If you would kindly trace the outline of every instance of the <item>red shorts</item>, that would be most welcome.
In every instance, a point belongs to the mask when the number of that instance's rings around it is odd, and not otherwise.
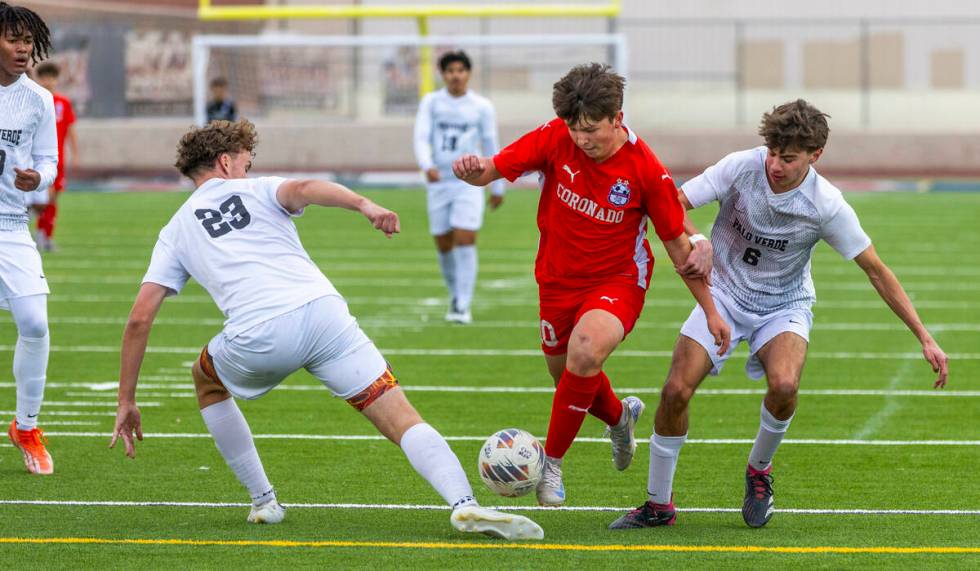
[[[633,283],[610,282],[584,288],[573,288],[549,286],[539,286],[540,312],[540,328],[543,352],[548,355],[561,355],[567,353],[567,347],[571,332],[581,317],[587,312],[594,309],[600,309],[615,315],[624,326],[624,336],[630,333],[641,314],[645,299],[646,291]]]

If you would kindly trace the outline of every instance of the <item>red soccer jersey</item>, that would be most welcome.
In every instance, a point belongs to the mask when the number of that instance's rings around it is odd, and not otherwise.
[[[65,162],[64,147],[68,130],[76,119],[70,100],[66,97],[58,93],[53,93],[54,104],[56,115],[56,127],[58,147],[58,158],[57,175],[54,184],[55,190],[62,190],[64,183],[64,176]]]
[[[651,220],[661,240],[673,240],[683,233],[684,210],[677,197],[678,192],[669,174],[648,146],[627,128],[628,140],[613,156],[598,164],[575,145],[564,122],[558,118],[526,134],[493,157],[495,168],[511,182],[525,173],[539,171],[543,177],[537,219],[540,236],[535,273],[538,284],[578,287],[612,279],[628,281],[646,289],[649,285],[653,256],[646,238],[647,220]]]

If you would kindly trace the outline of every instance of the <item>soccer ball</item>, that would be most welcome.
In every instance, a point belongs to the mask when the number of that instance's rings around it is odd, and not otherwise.
[[[536,438],[524,430],[512,428],[499,431],[491,436],[482,446],[478,461],[479,474],[486,486],[499,495],[507,497],[518,497],[526,494],[535,488],[541,477],[545,461],[545,449]]]

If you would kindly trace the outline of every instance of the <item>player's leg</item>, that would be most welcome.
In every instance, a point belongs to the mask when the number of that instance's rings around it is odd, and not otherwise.
[[[471,321],[471,303],[473,298],[478,268],[478,260],[476,244],[477,233],[482,225],[484,206],[483,189],[455,183],[452,187],[453,196],[450,215],[450,223],[453,229],[453,255],[455,260],[456,278],[455,299],[458,316],[456,322],[465,324]]]
[[[676,519],[672,496],[673,481],[680,450],[686,440],[688,429],[688,405],[695,391],[708,374],[717,374],[749,330],[743,323],[746,318],[725,298],[713,291],[713,299],[721,315],[731,327],[732,342],[728,352],[719,357],[701,305],[695,307],[682,327],[673,352],[670,370],[662,391],[654,423],[654,432],[650,440],[650,461],[647,490],[648,499],[643,505],[618,519],[610,525],[611,530],[672,525]]]
[[[750,454],[746,470],[746,484],[742,512],[744,521],[751,527],[761,527],[767,524],[773,513],[774,505],[771,470],[771,462],[789,426],[796,409],[799,384],[808,348],[807,338],[801,335],[808,335],[808,320],[801,318],[794,321],[798,324],[807,323],[807,332],[782,331],[766,342],[754,355],[761,364],[766,374],[768,389],[760,411],[760,426]]]
[[[546,456],[545,471],[537,490],[539,504],[547,506],[558,506],[564,503],[565,496],[561,473],[563,458],[579,431],[600,387],[603,383],[602,364],[624,337],[624,328],[618,317],[604,310],[596,309],[585,313],[577,320],[568,338],[565,367],[561,375],[554,395],[545,448]]]
[[[458,459],[442,436],[430,425],[423,420],[402,392],[390,370],[386,370],[375,382],[348,400],[368,418],[385,437],[401,448],[413,467],[443,498],[452,509],[451,522],[458,531],[482,533],[505,539],[543,539],[543,529],[527,517],[499,512],[480,507],[473,496],[472,489]]]
[[[448,321],[451,313],[455,313],[456,268],[453,250],[453,235],[450,223],[451,195],[441,184],[428,184],[427,189],[427,209],[430,233],[433,237],[437,253],[440,270],[449,296],[449,308],[446,317]]]
[[[697,388],[712,369],[713,365],[711,357],[703,345],[682,334],[676,342],[672,358],[670,371],[661,393],[661,398],[656,414],[653,434],[650,440],[650,460],[647,489],[648,501],[638,508],[622,516],[610,525],[610,529],[630,529],[674,524],[676,516],[672,499],[672,486],[680,450],[686,440],[688,428],[688,404]],[[708,342],[714,343],[709,336]]]
[[[247,520],[253,523],[279,523],[285,517],[285,509],[278,503],[273,487],[269,481],[257,452],[249,425],[229,392],[219,378],[214,366],[213,359],[206,346],[192,366],[192,374],[202,417],[223,459],[249,493],[252,500],[252,507]]]
[[[38,294],[11,298],[6,300],[17,328],[18,334],[13,360],[13,372],[16,388],[16,417],[7,431],[12,443],[22,452],[27,470],[35,474],[53,474],[53,460],[44,445],[46,440],[37,425],[43,398],[50,345],[47,316],[47,294]]]

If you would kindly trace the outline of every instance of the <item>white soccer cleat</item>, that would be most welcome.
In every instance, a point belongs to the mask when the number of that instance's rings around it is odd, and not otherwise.
[[[450,518],[452,526],[459,531],[465,533],[481,533],[493,537],[507,540],[544,539],[544,531],[538,524],[526,517],[514,514],[505,513],[473,505],[469,505],[455,509]]]
[[[472,316],[470,310],[462,311],[452,311],[452,310],[446,313],[445,320],[448,322],[460,324],[470,324],[472,321]]]
[[[536,494],[539,505],[546,507],[558,507],[563,505],[565,501],[565,492],[562,477],[562,472],[561,468],[562,460],[550,457],[546,457],[541,479],[538,483],[536,489]]]
[[[639,417],[645,409],[645,404],[638,398],[630,395],[622,400],[623,411],[620,423],[614,427],[607,427],[606,433],[611,441],[613,462],[617,470],[622,471],[630,466],[637,446],[634,434],[636,424]]]
[[[249,523],[270,524],[277,524],[283,521],[286,514],[286,510],[283,506],[279,504],[277,500],[273,499],[258,506],[253,505],[247,520]]]

